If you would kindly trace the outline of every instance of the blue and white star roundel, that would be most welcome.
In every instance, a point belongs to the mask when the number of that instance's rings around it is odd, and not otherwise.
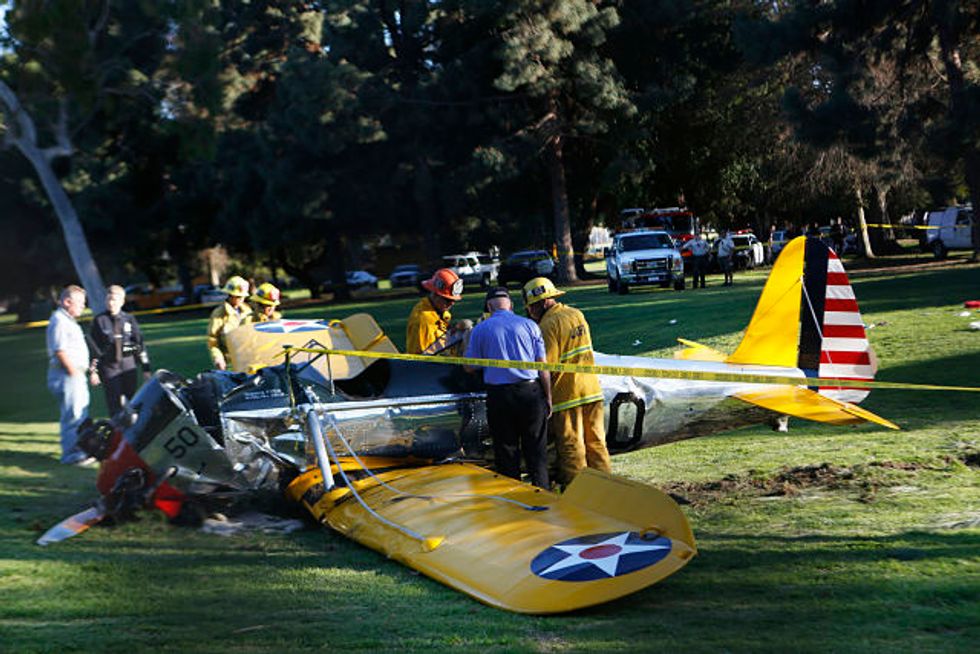
[[[671,540],[663,536],[644,537],[635,532],[621,532],[588,535],[560,542],[542,551],[532,561],[530,567],[534,574],[545,579],[574,582],[599,580],[628,574],[648,567],[665,558],[671,551]]]
[[[283,333],[306,332],[318,331],[329,328],[329,323],[324,320],[278,320],[254,324],[255,331],[266,333]]]

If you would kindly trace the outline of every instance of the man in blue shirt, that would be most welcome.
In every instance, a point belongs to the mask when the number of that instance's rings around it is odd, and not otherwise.
[[[522,451],[532,485],[548,489],[546,424],[551,412],[551,391],[550,374],[546,371],[483,367],[483,379],[487,387],[487,412],[490,432],[493,440],[496,470],[502,474],[520,480]],[[465,357],[518,361],[546,361],[544,341],[539,327],[533,321],[513,314],[511,299],[506,287],[494,287],[487,292],[485,310],[491,315],[472,330]],[[478,369],[467,367],[471,372]]]

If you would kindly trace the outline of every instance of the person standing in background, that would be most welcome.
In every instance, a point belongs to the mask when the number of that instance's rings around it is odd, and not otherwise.
[[[710,247],[703,237],[702,233],[698,233],[682,247],[682,251],[687,250],[691,252],[692,273],[693,281],[692,288],[697,288],[700,280],[700,288],[705,288],[705,275],[707,267],[707,258],[710,251]]]
[[[138,366],[142,368],[143,378],[150,378],[150,364],[139,325],[132,315],[122,310],[125,300],[125,290],[119,285],[107,286],[106,310],[93,319],[89,332],[90,340],[93,347],[91,368],[97,371],[103,385],[109,415],[113,416],[133,397],[139,385]]]
[[[282,319],[282,313],[276,310],[280,302],[281,295],[279,289],[271,283],[266,282],[260,285],[249,299],[252,303],[254,308],[250,318],[250,322],[262,322],[278,320]]]
[[[733,285],[733,259],[735,248],[734,242],[729,231],[726,230],[719,242],[717,255],[720,268],[724,274],[724,286],[729,286]]]
[[[228,295],[225,302],[213,310],[209,319],[207,344],[215,369],[220,370],[227,370],[227,351],[226,335],[231,331],[248,322],[252,313],[251,309],[245,301],[249,294],[249,282],[240,276],[233,276],[226,281],[222,291]]]
[[[85,465],[93,460],[77,446],[78,428],[87,417],[90,398],[86,371],[93,386],[99,383],[97,373],[89,368],[90,358],[85,336],[77,321],[85,307],[86,291],[77,285],[68,285],[62,291],[59,298],[59,306],[51,315],[46,332],[46,345],[49,362],[47,376],[47,386],[59,402],[60,418],[61,463],[72,465]]]

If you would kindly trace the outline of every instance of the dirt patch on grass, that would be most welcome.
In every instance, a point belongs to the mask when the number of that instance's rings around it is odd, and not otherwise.
[[[714,503],[726,498],[739,497],[792,497],[816,490],[840,490],[855,493],[857,501],[872,502],[876,497],[879,489],[907,483],[910,476],[921,470],[934,470],[947,469],[953,457],[946,457],[938,462],[931,464],[901,461],[874,462],[847,467],[837,466],[829,463],[785,468],[772,475],[766,476],[754,470],[742,475],[729,475],[719,480],[704,482],[675,482],[666,484],[664,489],[678,502],[696,505]]]

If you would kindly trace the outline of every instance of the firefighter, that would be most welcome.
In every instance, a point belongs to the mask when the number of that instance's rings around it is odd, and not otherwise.
[[[121,310],[127,296],[122,286],[112,285],[106,288],[106,310],[95,317],[91,324],[89,334],[92,351],[91,369],[96,370],[103,384],[109,416],[114,416],[134,395],[139,384],[138,367],[142,368],[144,378],[148,379],[150,375],[150,363],[141,332],[135,317]]]
[[[549,429],[559,455],[560,481],[567,486],[578,472],[587,467],[607,472],[611,472],[611,463],[605,441],[603,397],[598,378],[592,374],[560,372],[552,371],[552,415],[549,421]],[[564,292],[557,289],[549,278],[539,277],[528,281],[523,289],[524,302],[531,318],[539,323],[545,343],[547,362],[554,363],[593,365],[594,361],[589,326],[584,316],[579,310],[556,301]]]
[[[226,301],[214,309],[210,316],[208,328],[208,348],[212,358],[215,370],[226,370],[227,366],[226,358],[228,353],[226,341],[226,335],[241,325],[248,322],[252,313],[251,309],[245,301],[249,294],[249,282],[240,276],[233,276],[226,281],[222,290],[227,296]]]
[[[408,319],[406,334],[406,351],[410,354],[456,354],[467,330],[464,321],[453,325],[450,311],[454,304],[462,298],[463,282],[455,272],[447,268],[443,268],[436,271],[431,278],[422,282],[422,287],[429,292],[427,296],[420,299],[413,308]]]
[[[282,319],[282,313],[276,310],[280,302],[281,295],[279,289],[271,283],[266,282],[260,285],[249,299],[252,304],[253,311],[250,317],[250,322],[262,322],[278,320]]]

